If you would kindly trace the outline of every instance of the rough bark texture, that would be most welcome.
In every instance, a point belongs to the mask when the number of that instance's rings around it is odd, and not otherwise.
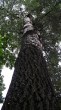
[[[46,63],[43,57],[41,50],[42,50],[41,43],[40,43],[38,35],[34,33],[35,32],[31,30],[27,32],[27,29],[26,32],[24,36],[23,37],[22,46],[19,54],[15,64],[15,68],[11,83],[6,97],[5,101],[3,105],[2,110],[56,110],[55,107],[55,96],[54,92],[49,76],[46,65]]]
[[[11,83],[6,97],[5,101],[3,105],[2,110],[55,110],[54,103],[55,98],[54,93],[50,79],[48,73],[45,60],[44,59],[41,52],[41,45],[39,39],[38,41],[38,37],[37,34],[33,34],[33,32],[30,33],[32,34],[27,33],[24,37],[23,42],[23,44],[21,48],[20,52],[16,61],[14,74],[13,75]]]

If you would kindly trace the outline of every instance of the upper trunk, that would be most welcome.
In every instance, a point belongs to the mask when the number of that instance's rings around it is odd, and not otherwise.
[[[54,91],[52,86],[51,81],[49,77],[48,71],[46,65],[45,59],[44,59],[41,51],[42,47],[40,42],[39,39],[38,35],[34,32],[32,24],[30,27],[30,22],[26,22],[29,24],[23,28],[27,27],[26,28],[28,29],[25,29],[23,37],[21,49],[19,53],[18,57],[15,64],[15,68],[11,83],[6,97],[5,101],[3,105],[2,110],[56,110],[54,102],[55,102],[55,96]]]

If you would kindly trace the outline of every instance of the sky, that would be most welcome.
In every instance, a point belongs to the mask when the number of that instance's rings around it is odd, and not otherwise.
[[[6,97],[7,92],[11,81],[14,69],[14,67],[11,71],[9,68],[7,68],[4,66],[1,74],[4,76],[3,80],[6,88],[3,92],[3,97]],[[0,110],[1,110],[1,108],[3,104],[0,104]]]

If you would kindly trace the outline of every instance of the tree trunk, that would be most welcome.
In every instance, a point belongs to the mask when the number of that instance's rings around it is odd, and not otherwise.
[[[55,103],[54,105],[55,100],[55,96],[53,88],[51,82],[48,72],[46,65],[45,59],[43,57],[41,49],[41,43],[40,43],[38,35],[33,31],[31,30],[27,32],[26,31],[23,37],[22,46],[15,64],[15,68],[11,83],[6,97],[5,101],[3,105],[2,110],[56,110],[55,107]]]

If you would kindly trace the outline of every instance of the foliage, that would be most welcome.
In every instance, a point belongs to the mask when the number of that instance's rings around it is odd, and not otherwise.
[[[61,62],[61,49],[60,45],[61,39],[61,4],[60,0],[3,0],[3,4],[1,1],[0,10],[0,62],[0,66],[5,65],[10,67],[11,68],[13,67],[15,60],[21,45],[21,40],[23,33],[23,17],[21,13],[20,8],[22,5],[22,3],[25,7],[25,12],[30,12],[34,17],[35,15],[34,25],[40,32],[42,39],[44,49],[42,50],[45,52],[45,56],[47,63],[48,67],[52,82],[54,85],[55,90],[58,95],[60,95],[61,91],[61,65],[60,67],[59,62]]]
[[[3,101],[3,97],[2,92],[5,88],[5,85],[3,83],[3,76],[1,74],[1,69],[0,71],[0,103],[4,102]]]

